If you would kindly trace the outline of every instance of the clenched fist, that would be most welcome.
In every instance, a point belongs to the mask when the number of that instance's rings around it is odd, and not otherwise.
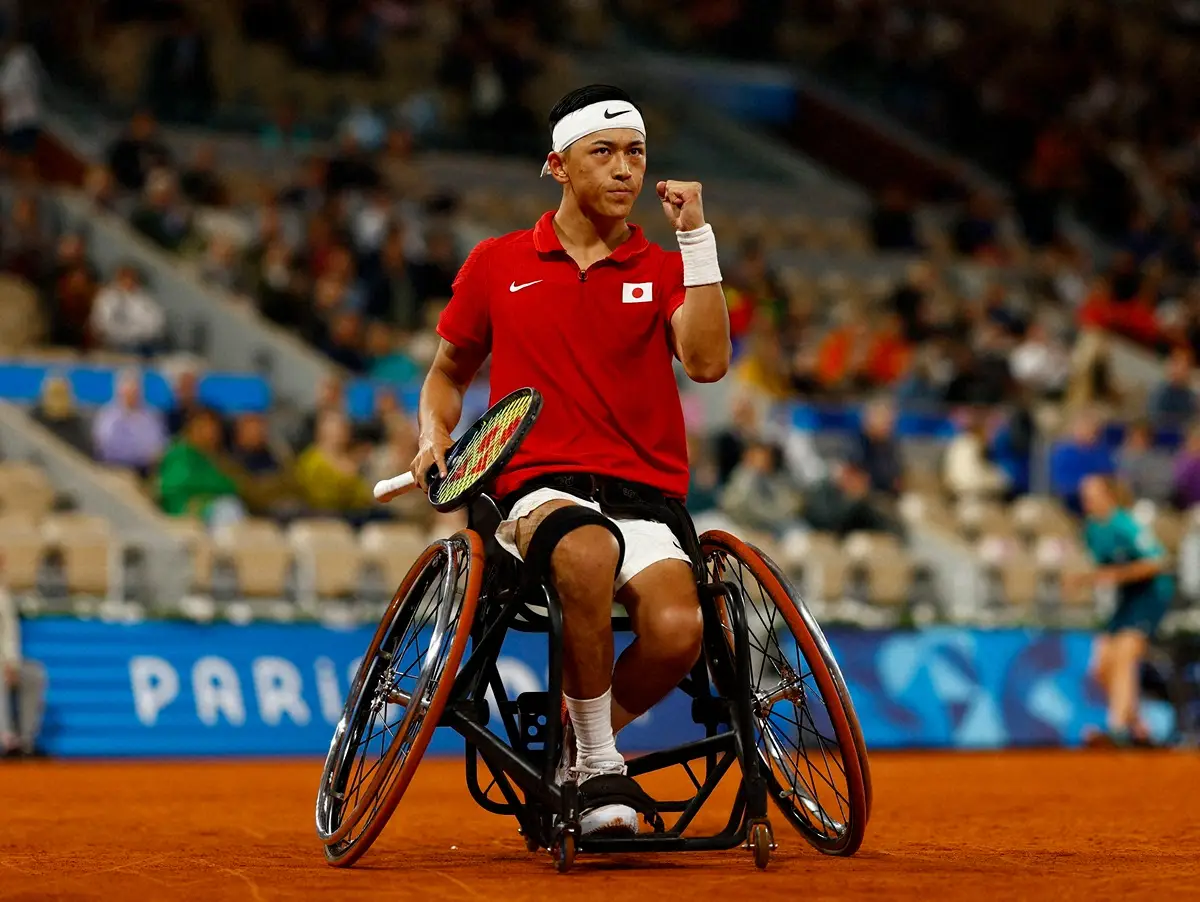
[[[690,231],[699,228],[705,224],[701,195],[702,189],[701,183],[670,180],[657,182],[657,193],[661,200],[664,212],[669,222],[676,231]]]

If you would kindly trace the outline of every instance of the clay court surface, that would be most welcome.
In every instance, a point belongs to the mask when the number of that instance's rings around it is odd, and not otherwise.
[[[526,853],[513,821],[484,813],[467,797],[460,760],[426,760],[379,844],[351,871],[326,866],[311,822],[318,761],[222,763],[22,763],[0,766],[0,900],[117,900],[121,902],[338,899],[569,900],[709,899],[970,899],[1050,899],[1181,898],[1200,891],[1200,805],[1195,804],[1200,758],[1193,754],[1031,752],[998,754],[879,754],[874,757],[875,807],[864,848],[854,859],[830,859],[813,852],[776,816],[779,846],[766,873],[756,871],[747,852],[584,858],[569,875],[556,875],[547,855]],[[724,817],[712,807],[704,827]]]

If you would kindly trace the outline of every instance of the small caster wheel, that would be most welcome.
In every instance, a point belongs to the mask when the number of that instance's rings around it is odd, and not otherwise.
[[[529,852],[537,852],[540,848],[540,844],[534,839],[528,835],[524,835],[524,842],[526,847]]]
[[[765,823],[753,825],[748,843],[752,851],[755,865],[759,869],[767,869],[773,845],[769,828]]]
[[[554,858],[556,870],[560,873],[565,873],[570,870],[574,862],[576,853],[576,842],[574,834],[565,832],[560,835],[551,851]]]

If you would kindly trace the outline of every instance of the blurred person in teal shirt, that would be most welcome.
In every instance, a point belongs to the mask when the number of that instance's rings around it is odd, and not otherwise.
[[[1106,732],[1094,730],[1086,738],[1090,742],[1113,742],[1119,745],[1149,744],[1148,732],[1139,715],[1140,669],[1149,644],[1170,606],[1175,591],[1174,578],[1169,572],[1166,552],[1150,528],[1140,525],[1121,503],[1116,483],[1108,476],[1094,475],[1085,477],[1080,484],[1080,496],[1086,519],[1083,537],[1096,566],[1092,571],[1072,575],[1075,582],[1115,587],[1118,603],[1103,633],[1096,639],[1092,664],[1093,674],[1105,691],[1108,705]]]

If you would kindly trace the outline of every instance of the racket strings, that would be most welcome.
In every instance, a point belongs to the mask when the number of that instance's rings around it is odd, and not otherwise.
[[[509,441],[517,431],[534,401],[530,394],[513,399],[511,404],[495,412],[492,420],[472,437],[454,463],[446,479],[436,486],[437,503],[449,502],[468,491],[489,468],[504,452]]]

